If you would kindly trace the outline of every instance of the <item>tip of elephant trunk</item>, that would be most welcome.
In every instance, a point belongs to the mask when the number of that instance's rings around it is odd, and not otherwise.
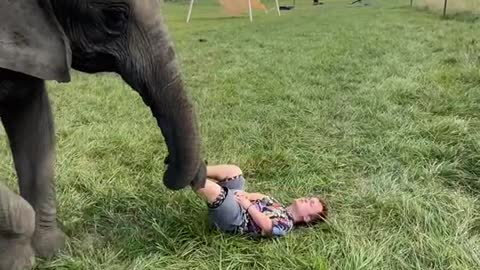
[[[198,189],[204,187],[206,180],[206,165],[202,160],[193,174],[186,173],[176,166],[177,164],[173,163],[171,164],[167,164],[167,168],[163,178],[163,182],[166,187],[171,190],[180,190],[185,188],[190,185],[194,189]]]

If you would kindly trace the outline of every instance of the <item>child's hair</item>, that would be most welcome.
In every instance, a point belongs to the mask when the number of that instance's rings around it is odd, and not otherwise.
[[[326,221],[328,214],[328,208],[327,204],[325,200],[319,197],[316,197],[322,205],[323,207],[322,212],[317,215],[312,219],[308,222],[308,225],[313,225]]]
[[[328,207],[327,202],[323,199],[319,197],[317,197],[320,203],[322,204],[323,208],[322,212],[319,214],[318,218],[317,218],[312,222],[317,223],[326,220],[328,215]]]
[[[322,204],[323,208],[322,212],[317,215],[307,223],[303,222],[298,223],[297,226],[302,226],[309,225],[307,226],[313,225],[326,221],[326,220],[328,216],[328,206],[326,201],[320,197],[314,196],[314,197],[318,198],[319,202]]]

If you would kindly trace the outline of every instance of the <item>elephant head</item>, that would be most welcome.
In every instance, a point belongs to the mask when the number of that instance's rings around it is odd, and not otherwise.
[[[63,82],[70,81],[70,68],[88,73],[105,72],[117,72],[142,98],[144,102],[151,110],[164,137],[168,150],[168,164],[163,180],[166,187],[175,190],[183,188],[190,184],[202,187],[206,178],[205,165],[200,156],[200,139],[194,109],[187,96],[177,64],[174,49],[161,16],[159,4],[156,0],[17,0],[0,0],[0,68],[9,69],[42,79]]]

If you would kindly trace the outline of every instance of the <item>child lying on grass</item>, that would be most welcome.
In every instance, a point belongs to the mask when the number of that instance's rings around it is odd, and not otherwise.
[[[217,165],[213,166],[207,166],[207,179],[204,187],[194,190],[199,196],[207,202],[209,221],[213,226],[222,231],[234,233],[244,233],[256,236],[284,236],[295,226],[303,224],[310,224],[316,222],[325,220],[327,216],[327,207],[325,201],[316,197],[295,199],[289,206],[285,207],[269,196],[259,193],[248,193],[244,191],[245,178],[243,178],[241,169],[234,165]]]

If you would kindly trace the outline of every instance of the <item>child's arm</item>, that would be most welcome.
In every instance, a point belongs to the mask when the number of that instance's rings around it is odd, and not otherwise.
[[[251,201],[253,201],[260,200],[266,197],[267,197],[267,195],[260,193],[249,193],[245,192],[245,196]]]
[[[263,233],[267,234],[271,234],[272,232],[273,225],[272,220],[261,212],[255,207],[253,205],[247,209],[248,212],[251,216],[256,225],[260,227],[261,228]]]
[[[261,228],[263,233],[270,234],[271,234],[273,226],[273,224],[270,218],[261,212],[255,207],[254,206],[243,192],[237,192],[235,197],[237,202],[250,214],[255,224]]]

